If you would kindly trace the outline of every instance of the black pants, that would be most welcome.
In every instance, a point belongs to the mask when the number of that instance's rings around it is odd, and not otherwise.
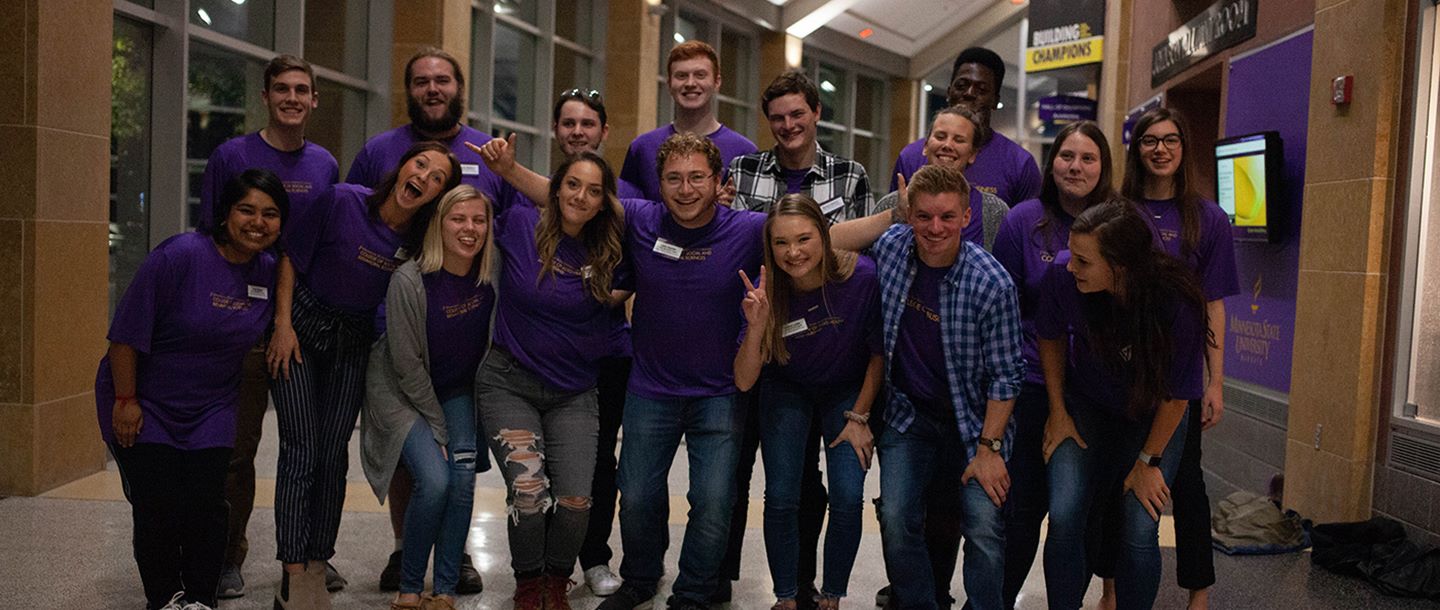
[[[806,452],[801,481],[801,495],[798,517],[800,550],[798,558],[797,583],[802,591],[813,585],[817,575],[818,547],[828,505],[828,497],[819,468],[821,436],[818,418],[812,418],[812,424],[806,440]],[[749,490],[759,443],[759,417],[758,392],[752,391],[738,395],[737,406],[747,411],[745,433],[736,470],[735,486],[736,492],[726,556],[722,568],[722,576],[734,580],[740,579],[740,563],[748,514]]]
[[[1200,400],[1192,400],[1189,405],[1189,415],[1186,442],[1174,483],[1170,488],[1176,540],[1176,556],[1177,584],[1184,589],[1197,590],[1209,587],[1215,583],[1211,529],[1211,511],[1203,474],[1201,445],[1203,410]],[[1100,526],[1101,534],[1091,537],[1092,554],[1095,558],[1095,574],[1104,578],[1113,578],[1117,549],[1100,541],[1118,539],[1119,518],[1112,510]]]
[[[139,570],[149,609],[154,610],[167,605],[175,593],[185,591],[184,601],[215,606],[218,582],[226,552],[228,507],[223,494],[231,449],[227,447],[193,450],[184,450],[163,444],[138,443],[128,448],[111,445],[120,473],[125,496],[132,506],[134,556]]]
[[[630,357],[605,358],[600,363],[597,385],[599,422],[596,463],[591,487],[592,507],[589,513],[588,529],[578,557],[582,571],[600,565],[607,565],[614,555],[609,545],[616,508],[617,492],[616,475],[617,469],[616,444],[623,417],[625,398],[632,362]]]

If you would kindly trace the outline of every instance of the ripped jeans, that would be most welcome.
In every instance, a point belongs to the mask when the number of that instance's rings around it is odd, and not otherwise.
[[[453,595],[458,581],[459,568],[469,527],[474,496],[476,456],[475,419],[474,400],[466,393],[441,402],[446,422],[448,445],[443,454],[425,420],[417,415],[402,449],[402,460],[413,479],[413,491],[405,517],[400,592],[419,593],[423,591],[427,561],[434,546],[434,593]]]
[[[494,347],[482,362],[478,376],[477,392],[483,433],[507,485],[508,535],[513,570],[517,577],[531,577],[545,573],[570,576],[587,530],[599,425],[596,389],[569,393],[555,388],[527,370],[502,348]]]

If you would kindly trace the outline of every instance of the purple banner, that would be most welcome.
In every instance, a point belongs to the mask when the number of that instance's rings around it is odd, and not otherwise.
[[[1098,101],[1086,98],[1073,96],[1058,95],[1042,97],[1038,100],[1038,113],[1041,120],[1048,123],[1059,124],[1083,120],[1095,120],[1098,115]]]
[[[1283,229],[1284,241],[1280,243],[1235,242],[1236,258],[1242,294],[1226,299],[1225,376],[1288,394],[1290,387],[1296,304],[1301,214],[1309,103],[1312,32],[1306,31],[1230,62],[1225,120],[1225,137],[1270,130],[1279,131],[1284,147],[1283,190],[1273,209],[1280,214],[1270,221]]]

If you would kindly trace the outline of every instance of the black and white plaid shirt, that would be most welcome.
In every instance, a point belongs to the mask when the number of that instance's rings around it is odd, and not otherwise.
[[[826,152],[817,145],[814,163],[805,177],[802,191],[816,200],[825,216],[833,223],[863,217],[874,202],[865,169],[861,164]],[[729,174],[736,188],[736,195],[731,207],[735,209],[768,212],[773,204],[786,194],[786,181],[773,149],[735,157],[729,164]]]

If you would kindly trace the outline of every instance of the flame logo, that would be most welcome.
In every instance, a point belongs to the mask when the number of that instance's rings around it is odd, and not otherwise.
[[[1259,298],[1262,286],[1262,277],[1258,274],[1252,290],[1252,301],[1250,308],[1253,314],[1257,313],[1259,308],[1258,299]]]

